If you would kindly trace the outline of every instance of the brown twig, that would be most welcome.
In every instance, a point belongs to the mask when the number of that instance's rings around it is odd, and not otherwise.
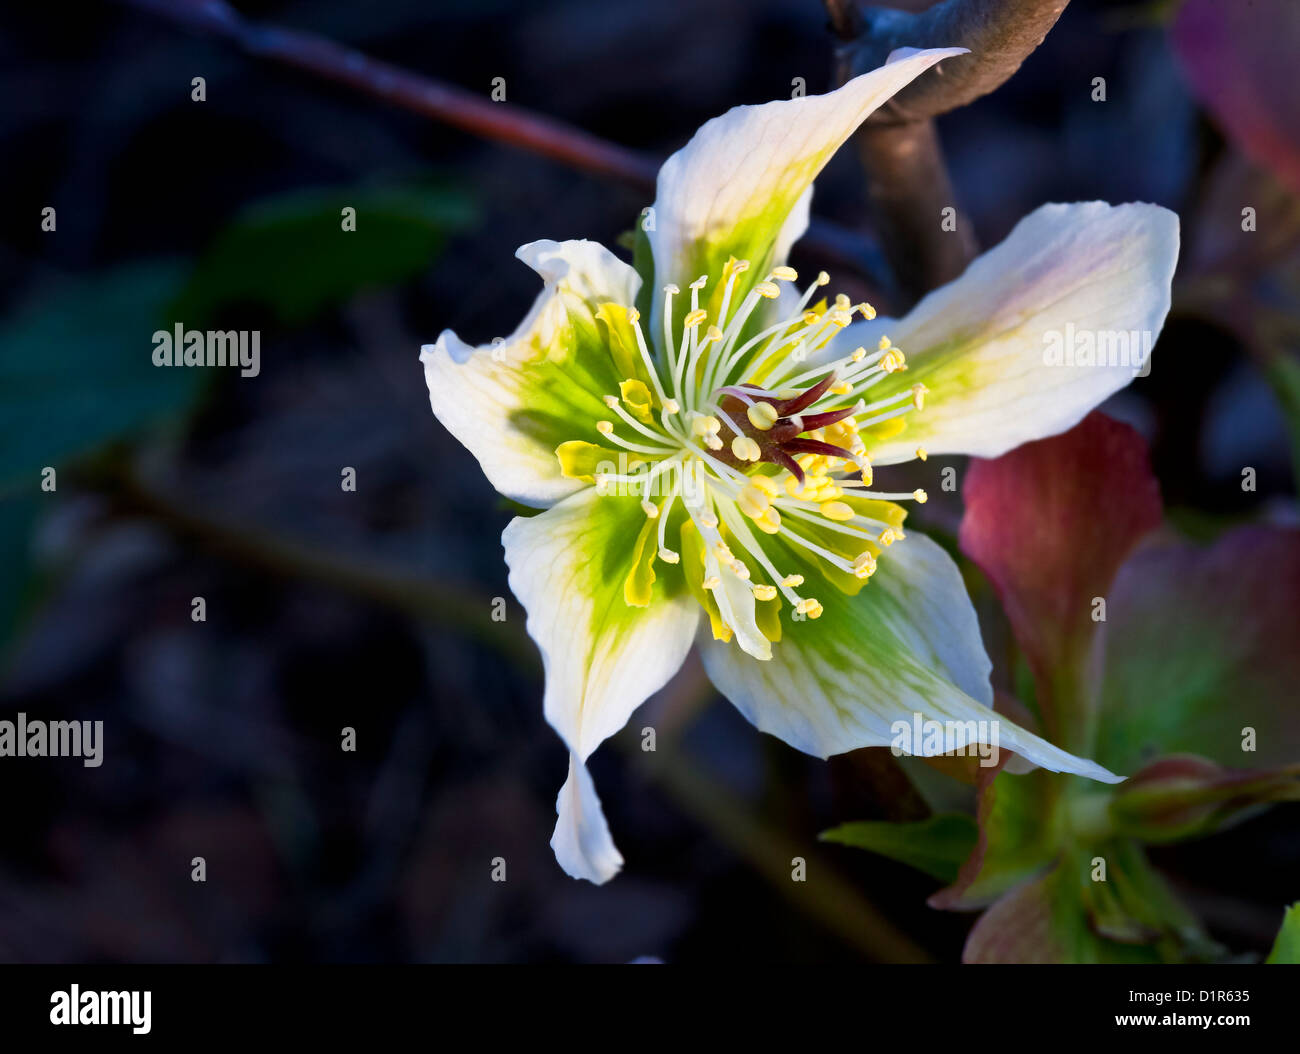
[[[969,221],[954,212],[955,229],[944,229],[944,209],[957,206],[932,118],[989,93],[1010,78],[1056,22],[1069,0],[946,0],[916,14],[883,8],[857,9],[852,0],[825,0],[833,27],[842,42],[837,51],[837,78],[841,83],[883,64],[892,50],[901,47],[967,47],[971,54],[950,58],[903,90],[868,120],[855,137],[868,176],[868,195],[882,248],[893,269],[898,295],[911,302],[930,289],[959,276],[978,250]]]
[[[189,31],[227,41],[253,57],[268,59],[340,84],[406,110],[461,129],[476,136],[507,144],[602,178],[612,179],[640,190],[653,192],[660,162],[648,154],[615,144],[558,120],[506,102],[495,102],[479,93],[403,69],[309,32],[249,22],[222,0],[118,0],[126,6],[153,14]],[[862,271],[874,285],[881,286],[881,258],[865,235],[816,219],[800,244],[821,256]]]

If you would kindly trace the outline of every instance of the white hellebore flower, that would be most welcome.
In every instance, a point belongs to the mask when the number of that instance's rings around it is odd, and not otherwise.
[[[544,713],[571,752],[552,845],[565,872],[602,883],[622,867],[585,763],[592,752],[677,671],[698,634],[708,676],[754,725],[817,757],[891,743],[896,720],[989,721],[991,666],[957,568],[939,545],[903,529],[906,502],[926,495],[873,490],[873,468],[935,453],[993,455],[1066,429],[1131,379],[1139,362],[1059,365],[1044,352],[1063,330],[1157,334],[1167,310],[1179,232],[1172,213],[1150,205],[1048,205],[1036,211],[958,280],[928,296],[883,336],[870,306],[823,298],[824,272],[799,292],[786,252],[807,226],[812,180],[866,116],[929,67],[963,49],[906,50],[830,94],[738,107],[709,122],[661,168],[642,274],[592,241],[533,242],[516,254],[543,277],[546,287],[519,328],[502,342],[475,349],[447,331],[421,353],[434,414],[472,452],[502,495],[545,512],[512,520],[502,535],[510,580],[545,665]],[[1118,778],[1000,718],[1000,745],[1043,767],[1113,782]]]

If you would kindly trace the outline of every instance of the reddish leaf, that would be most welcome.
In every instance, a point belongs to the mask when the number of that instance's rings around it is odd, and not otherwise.
[[[1171,29],[1172,43],[1195,95],[1212,114],[1226,136],[1234,141],[1251,157],[1270,168],[1293,188],[1300,191],[1300,87],[1295,68],[1296,55],[1300,53],[1300,6],[1293,0],[1184,0]]]
[[[1069,749],[1085,748],[1082,680],[1084,663],[1094,632],[1094,598],[1105,598],[1113,577],[1137,541],[1161,521],[1161,502],[1143,438],[1131,428],[1094,411],[1070,432],[1022,446],[993,461],[973,460],[964,485],[966,512],[960,531],[960,547],[984,570],[997,590],[1038,685],[1039,704],[1048,737]]]

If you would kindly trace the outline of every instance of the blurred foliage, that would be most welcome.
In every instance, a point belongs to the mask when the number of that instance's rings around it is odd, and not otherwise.
[[[193,369],[156,368],[151,361],[151,333],[171,325],[167,309],[181,286],[184,271],[178,263],[153,261],[122,266],[96,275],[66,279],[25,305],[0,330],[0,487],[18,485],[35,490],[43,466],[58,466],[112,439],[145,432],[175,415],[189,404],[209,374]]]
[[[1269,964],[1300,964],[1300,901],[1289,907],[1284,913],[1283,922],[1274,945],[1266,961]]]
[[[240,213],[200,258],[176,304],[176,318],[197,324],[211,321],[224,305],[251,303],[266,306],[285,325],[301,325],[326,308],[343,303],[361,291],[400,284],[427,269],[453,233],[471,226],[477,216],[471,195],[447,181],[402,186],[369,188],[336,188],[296,191],[260,201]],[[344,230],[344,209],[354,209],[355,229]]]

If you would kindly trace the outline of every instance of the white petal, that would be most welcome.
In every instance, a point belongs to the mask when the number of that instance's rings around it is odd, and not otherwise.
[[[557,822],[550,844],[561,867],[571,877],[601,884],[614,877],[623,866],[623,858],[615,846],[591,777],[586,767],[571,753],[567,780],[557,796]]]
[[[977,620],[955,565],[939,546],[913,531],[883,552],[877,573],[855,598],[828,587],[817,593],[825,608],[821,619],[789,624],[769,662],[757,662],[732,648],[701,639],[702,657],[711,680],[756,727],[809,754],[821,757],[869,746],[891,746],[896,720],[911,724],[916,713],[924,720],[997,723],[998,745],[1046,768],[1113,782],[1118,778],[1094,763],[1070,755],[991,711],[990,663],[981,642]],[[981,742],[979,725],[970,731],[954,726],[954,745]],[[912,752],[925,753],[924,741]]]
[[[883,331],[906,353],[908,368],[872,390],[872,397],[920,382],[929,389],[923,411],[908,415],[906,429],[894,440],[872,448],[873,458],[881,464],[910,459],[919,444],[932,453],[962,453],[992,458],[1024,443],[1068,430],[1097,405],[1146,370],[1147,357],[1169,309],[1171,283],[1179,248],[1178,220],[1174,213],[1155,205],[1090,203],[1045,205],[1023,219],[1003,242],[974,261],[960,278],[928,295],[903,320],[881,320],[849,326],[834,342],[838,355],[858,345],[872,347]],[[1053,357],[1067,344],[1082,349],[1089,339],[1100,352],[1098,365],[1067,364]]]
[[[685,591],[673,596],[656,595],[647,608],[630,608],[623,600],[623,563],[644,517],[636,498],[601,496],[590,486],[536,516],[514,519],[502,533],[511,589],[527,611],[527,629],[541,651],[545,672],[544,712],[547,719],[583,763],[605,738],[622,728],[635,708],[669,680],[685,660],[701,612]]]
[[[760,280],[806,224],[806,214],[786,226],[797,206],[806,211],[806,192],[824,165],[862,121],[903,87],[941,59],[965,51],[959,48],[899,52],[884,66],[860,76],[829,94],[737,107],[703,125],[688,144],[668,159],[659,172],[655,205],[655,229],[649,233],[657,285],[675,282],[682,288],[703,273],[717,276],[718,267],[731,253],[752,263],[751,275]]]
[[[525,319],[511,335],[499,343],[472,347],[448,330],[420,353],[433,411],[440,421],[478,460],[487,478],[499,492],[524,504],[544,508],[581,487],[583,483],[562,477],[554,450],[563,441],[578,438],[577,425],[565,428],[565,421],[591,424],[605,413],[600,398],[611,387],[582,384],[586,375],[570,362],[557,364],[549,360],[580,354],[600,358],[587,340],[581,349],[576,335],[592,328],[591,311],[606,300],[630,306],[641,283],[634,270],[597,243],[586,241],[537,241],[521,247],[516,255],[541,275],[547,284]],[[596,372],[605,367],[599,361],[584,364]]]

